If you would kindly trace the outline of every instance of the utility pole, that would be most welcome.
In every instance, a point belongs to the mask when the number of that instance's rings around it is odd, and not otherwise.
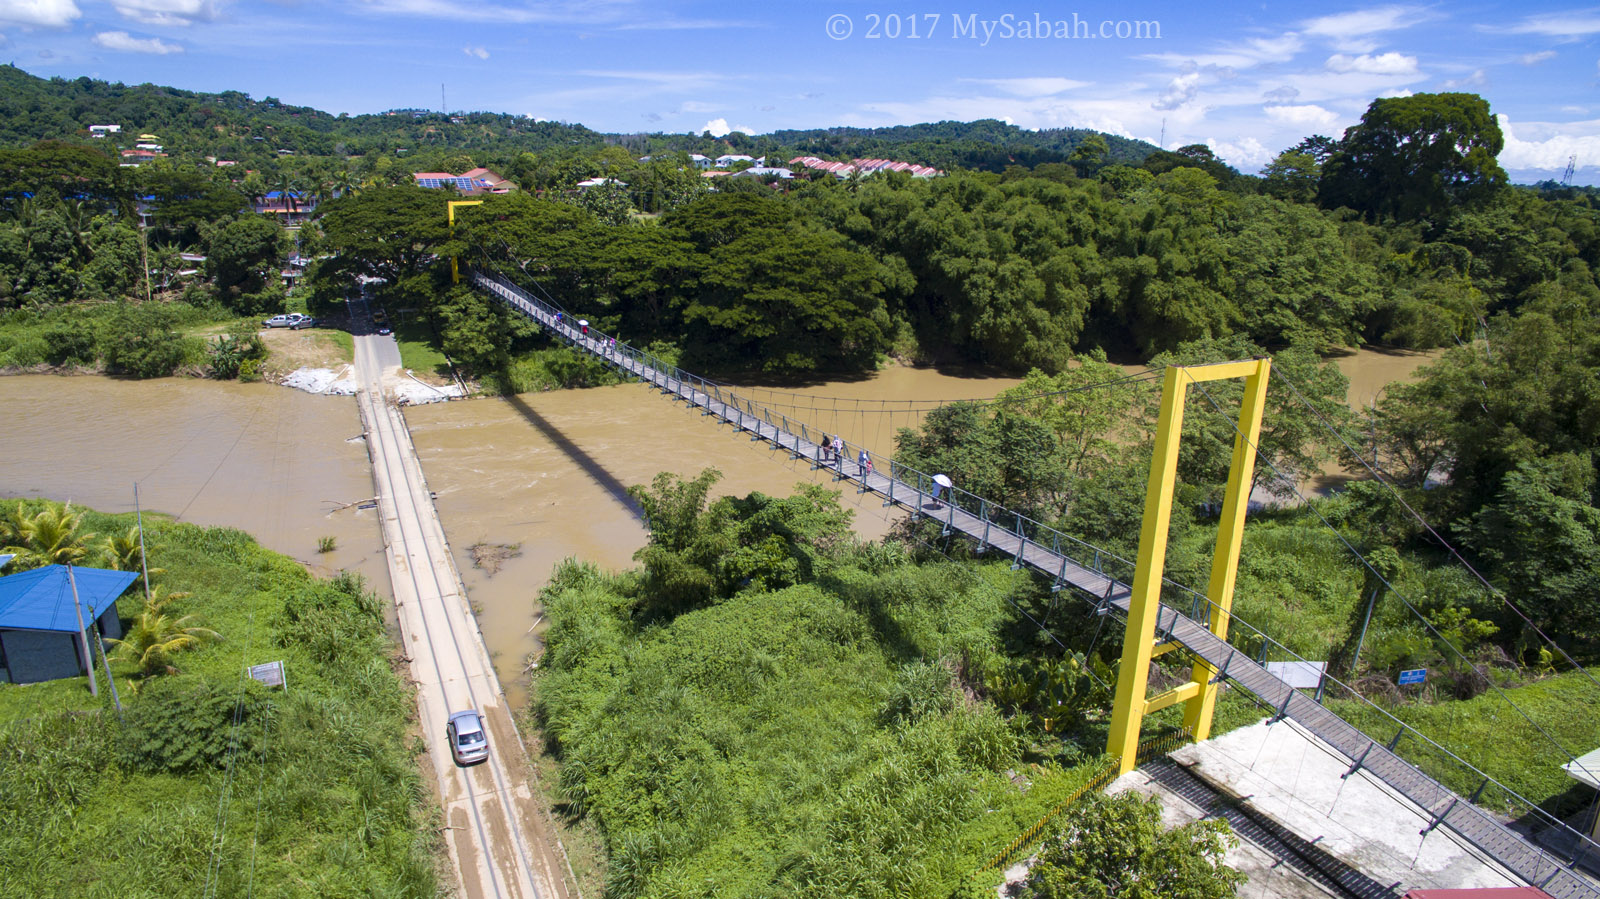
[[[151,286],[147,238],[144,217],[141,213],[140,235],[141,239],[141,255],[144,272],[144,280],[146,288],[146,295],[147,303],[151,301]]]
[[[82,610],[72,566],[69,562],[66,566],[69,583],[73,596],[80,640],[84,653],[86,670],[92,695],[98,696],[97,682],[93,664],[94,661],[84,624]]]
[[[145,540],[142,525],[142,511],[140,507],[138,492],[138,483],[134,482],[134,495],[136,507],[136,518],[139,534],[141,558],[141,566],[147,605],[151,599],[151,587],[149,581],[147,560],[145,546]]]

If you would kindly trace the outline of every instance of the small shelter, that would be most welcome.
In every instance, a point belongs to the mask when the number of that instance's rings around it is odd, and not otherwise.
[[[1591,789],[1600,790],[1600,749],[1595,749],[1563,765],[1562,768],[1574,779]],[[1590,827],[1590,838],[1600,843],[1600,813],[1596,813]]]
[[[84,658],[85,631],[92,637],[91,625],[98,624],[101,638],[116,638],[123,635],[115,604],[117,599],[138,577],[137,573],[73,566],[72,573],[82,611],[81,630],[67,566],[49,565],[0,578],[0,682],[29,683],[80,676],[94,660]]]

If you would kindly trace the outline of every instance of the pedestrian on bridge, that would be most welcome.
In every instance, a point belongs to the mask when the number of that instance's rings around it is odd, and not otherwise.
[[[933,477],[934,488],[932,493],[933,503],[935,508],[940,507],[942,497],[950,491],[953,487],[953,482],[946,474],[938,474]]]
[[[858,462],[859,475],[863,480],[873,472],[873,463],[868,452],[863,448],[859,453],[857,464]]]
[[[589,322],[585,319],[580,319],[579,324],[581,328],[581,332],[583,336],[587,336],[589,332]]]
[[[846,447],[840,436],[834,435],[832,439],[833,453],[833,463],[842,470],[842,455]]]

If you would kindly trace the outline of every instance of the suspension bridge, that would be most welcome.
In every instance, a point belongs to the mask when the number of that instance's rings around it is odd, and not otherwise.
[[[1149,700],[1137,697],[1132,741],[1137,742],[1137,715],[1169,705],[1192,700],[1226,680],[1251,694],[1277,718],[1292,720],[1349,760],[1346,778],[1363,772],[1420,809],[1429,822],[1423,834],[1443,827],[1517,877],[1559,899],[1600,899],[1600,887],[1574,870],[1575,856],[1557,857],[1475,802],[1488,786],[1516,795],[1486,775],[1471,800],[1463,798],[1398,755],[1394,749],[1403,735],[1428,739],[1399,723],[1395,738],[1384,741],[1371,737],[1275,675],[1265,665],[1265,647],[1278,643],[1257,630],[1263,650],[1259,659],[1229,643],[1225,636],[1229,609],[1191,590],[1187,609],[1163,601],[1146,608],[1135,599],[1141,583],[1134,564],[976,495],[936,482],[932,476],[890,460],[885,469],[855,461],[860,448],[849,444],[824,450],[825,434],[738,394],[731,388],[687,372],[572,319],[550,302],[536,297],[499,275],[468,271],[471,283],[578,349],[756,440],[835,473],[835,478],[882,497],[886,503],[941,523],[947,533],[961,533],[973,539],[981,550],[1005,556],[1052,579],[1055,590],[1069,589],[1103,610],[1116,610],[1134,625],[1135,617],[1152,618],[1156,644],[1141,651],[1145,669],[1152,652],[1181,648],[1196,659],[1197,681]],[[1595,847],[1585,836],[1572,832],[1579,855]],[[1158,560],[1154,577],[1157,591],[1162,584]],[[1242,430],[1240,446],[1250,444]]]

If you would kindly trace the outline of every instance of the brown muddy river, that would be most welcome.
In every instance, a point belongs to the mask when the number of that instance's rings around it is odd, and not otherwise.
[[[135,480],[144,506],[200,524],[233,526],[326,574],[346,567],[362,572],[385,594],[389,584],[375,512],[341,505],[370,498],[372,485],[355,404],[349,397],[318,397],[275,386],[170,379],[150,382],[32,375],[0,378],[0,495],[65,498],[109,512],[132,511]],[[647,534],[625,497],[626,486],[647,483],[661,470],[691,476],[712,465],[725,474],[713,495],[759,491],[786,496],[798,481],[832,484],[831,478],[635,384],[414,407],[406,414],[446,531],[509,699],[520,704],[525,696],[524,658],[536,649],[534,601],[555,563],[572,556],[614,570],[628,567]],[[866,379],[789,390],[749,389],[749,396],[791,416],[887,455],[896,429],[917,424],[926,409],[946,400],[992,397],[1018,380],[894,367]],[[1407,376],[1431,355],[1363,351],[1337,360],[1352,380],[1351,403],[1368,403],[1384,383]],[[855,514],[856,531],[866,538],[881,536],[892,523],[891,512],[847,488],[842,499]],[[493,576],[473,564],[471,546],[477,543],[521,545]],[[316,545],[322,536],[334,536],[338,549],[319,555]]]

